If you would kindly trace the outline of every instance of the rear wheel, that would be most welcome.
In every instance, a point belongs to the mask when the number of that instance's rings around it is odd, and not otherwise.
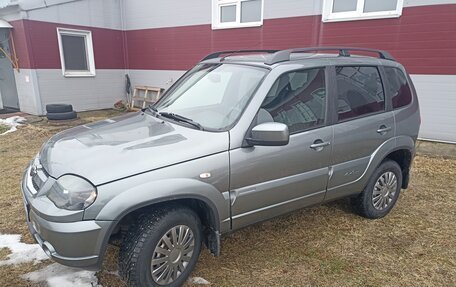
[[[352,205],[355,211],[363,217],[375,219],[386,216],[394,206],[398,199],[402,184],[402,174],[400,166],[395,161],[387,160],[380,165],[374,173],[362,193],[357,197],[352,199]]]
[[[122,277],[128,282],[129,286],[181,286],[187,279],[196,264],[201,249],[202,235],[199,218],[193,211],[187,208],[173,207],[156,209],[150,214],[141,216],[136,225],[131,227],[121,246],[119,257],[119,270]]]

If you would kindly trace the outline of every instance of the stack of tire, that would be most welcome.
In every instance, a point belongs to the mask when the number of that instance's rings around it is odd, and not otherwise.
[[[47,106],[46,104],[47,119],[50,120],[54,121],[65,120],[70,120],[75,119],[77,118],[77,114],[73,109],[73,108],[71,104],[48,104]]]

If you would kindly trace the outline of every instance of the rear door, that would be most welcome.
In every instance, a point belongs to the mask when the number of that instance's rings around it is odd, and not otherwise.
[[[394,119],[393,115],[386,103],[384,88],[379,68],[374,66],[336,66],[332,74],[336,78],[337,96],[334,102],[336,113],[334,121],[334,138],[332,148],[330,178],[328,183],[327,200],[333,199],[361,191],[363,187],[357,185],[357,181],[361,178],[369,163],[371,155],[385,142],[393,136],[395,132]]]
[[[328,104],[326,76],[324,67],[295,71],[283,74],[275,83],[260,108],[255,125],[264,122],[280,122],[287,125],[291,134],[289,144],[285,146],[258,146],[243,148],[238,148],[230,151],[230,160],[231,176],[230,180],[232,207],[232,223],[234,229],[276,216],[305,206],[322,202],[325,194],[327,181],[332,137],[332,127],[327,125],[327,112]]]

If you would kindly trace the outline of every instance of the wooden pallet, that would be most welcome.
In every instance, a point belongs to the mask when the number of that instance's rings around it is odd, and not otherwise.
[[[132,100],[130,106],[130,110],[138,110],[144,108],[148,105],[157,102],[160,97],[163,90],[164,89],[156,87],[140,86],[136,86],[133,93]]]

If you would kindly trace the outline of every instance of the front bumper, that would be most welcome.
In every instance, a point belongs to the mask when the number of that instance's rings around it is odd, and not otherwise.
[[[102,259],[107,243],[107,235],[113,223],[112,221],[98,221],[94,220],[86,221],[83,220],[71,222],[58,222],[60,217],[50,214],[56,208],[54,204],[47,199],[46,196],[36,192],[32,193],[26,183],[29,173],[25,172],[23,180],[22,187],[27,223],[29,230],[36,241],[40,245],[47,255],[57,262],[68,266],[85,268],[83,269],[97,270],[101,267]]]

